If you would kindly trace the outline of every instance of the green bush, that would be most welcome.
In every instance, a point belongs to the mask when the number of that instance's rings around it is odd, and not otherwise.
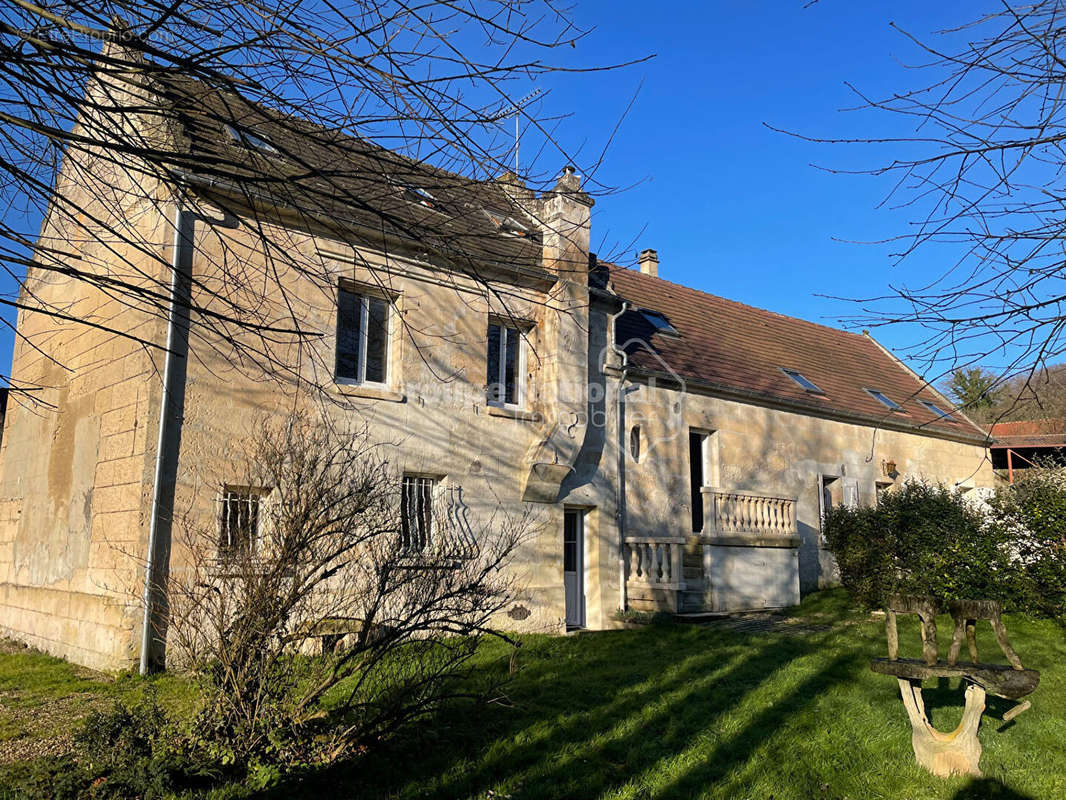
[[[1001,536],[1012,541],[1012,552],[1019,574],[1017,607],[1036,615],[1058,617],[1066,616],[1066,469],[1059,467],[1025,470],[1012,487],[1001,490],[990,502],[991,527]]]
[[[117,702],[107,710],[91,712],[74,735],[74,752],[55,759],[41,759],[31,765],[19,785],[22,797],[32,800],[71,800],[86,798],[97,800],[135,800],[170,797],[180,790],[207,788],[220,773],[207,771],[203,758],[194,757],[188,744],[189,738],[175,726],[158,703],[153,688],[148,684],[139,697],[128,703]]]
[[[978,598],[996,600],[1009,609],[1018,605],[1018,566],[1012,555],[1010,531],[1004,526],[988,525],[982,512],[948,488],[909,481],[896,491],[883,494],[877,507],[833,508],[825,516],[824,527],[827,544],[835,554],[844,586],[867,607],[879,608],[890,594],[928,595],[942,599]]]

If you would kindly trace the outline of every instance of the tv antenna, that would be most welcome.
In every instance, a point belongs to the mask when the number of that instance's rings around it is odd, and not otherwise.
[[[513,115],[515,128],[514,135],[514,171],[517,176],[519,168],[520,119],[521,110],[543,94],[544,90],[540,88],[536,88],[526,95],[513,103],[503,111],[487,118],[486,121],[492,123],[498,122]]]

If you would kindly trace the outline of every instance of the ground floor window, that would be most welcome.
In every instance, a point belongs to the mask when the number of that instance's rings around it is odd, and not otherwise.
[[[430,477],[411,475],[403,476],[401,504],[401,543],[404,550],[412,552],[423,552],[430,546],[433,532],[433,499],[436,481]]]
[[[219,539],[218,546],[220,557],[231,557],[252,551],[257,547],[259,536],[261,492],[253,489],[226,486],[219,500]]]

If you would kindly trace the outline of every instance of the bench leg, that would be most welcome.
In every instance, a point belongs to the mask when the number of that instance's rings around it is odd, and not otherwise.
[[[950,733],[943,733],[933,728],[927,719],[922,698],[920,681],[898,678],[902,698],[912,727],[912,743],[917,763],[939,778],[957,774],[980,776],[979,762],[982,750],[977,734],[985,704],[986,693],[983,688],[972,684],[967,687],[965,697],[965,709],[958,729]]]

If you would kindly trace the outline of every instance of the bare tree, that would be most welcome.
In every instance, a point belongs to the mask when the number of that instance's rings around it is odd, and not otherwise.
[[[233,454],[238,484],[207,485],[209,502],[219,497],[218,515],[204,512],[203,502],[189,512],[173,547],[183,552],[165,587],[169,599],[171,660],[203,676],[205,705],[196,727],[206,737],[231,747],[239,763],[264,756],[272,762],[328,762],[363,749],[408,720],[431,713],[444,701],[473,694],[466,665],[484,635],[495,635],[496,618],[514,598],[518,585],[504,570],[516,548],[536,530],[532,517],[498,514],[471,523],[455,498],[430,499],[422,486],[401,487],[379,448],[360,430],[336,429],[325,416],[308,413],[265,425]]]
[[[1065,349],[1062,279],[1066,273],[1066,100],[1061,89],[1066,81],[1066,6],[1057,0],[1020,3],[1003,0],[996,10],[925,39],[900,31],[924,56],[913,68],[919,86],[883,98],[869,97],[854,87],[862,109],[888,112],[885,121],[901,123],[900,135],[849,139],[810,138],[816,142],[873,145],[892,149],[890,160],[864,173],[892,179],[885,204],[913,212],[912,229],[897,236],[895,258],[903,260],[920,250],[932,250],[951,259],[942,273],[915,286],[894,286],[888,295],[866,298],[864,311],[853,320],[867,326],[914,322],[928,332],[910,353],[938,376],[993,360],[1002,366],[1000,381],[1016,375],[1035,375],[1042,365],[1061,360]]]
[[[164,319],[178,306],[194,342],[223,351],[224,360],[256,376],[306,380],[314,342],[325,333],[307,323],[295,285],[302,280],[323,293],[333,289],[326,267],[303,247],[305,230],[367,243],[379,250],[410,246],[480,280],[498,264],[521,265],[539,257],[534,241],[508,241],[481,211],[488,203],[538,229],[535,207],[501,188],[495,194],[474,183],[517,168],[509,121],[517,117],[555,169],[570,160],[584,169],[586,191],[607,191],[594,180],[600,153],[578,164],[579,153],[566,153],[552,133],[556,119],[515,101],[536,79],[570,67],[552,54],[576,46],[584,35],[552,0],[408,3],[403,0],[370,0],[337,5],[319,0],[107,0],[103,2],[14,0],[0,10],[0,265],[19,285],[18,297],[0,297],[0,303],[72,324],[97,327],[152,349],[168,346],[143,320]],[[175,204],[194,206],[205,198],[223,213],[196,220],[221,242],[217,263],[172,282],[166,246],[181,230],[141,222],[149,211],[170,222]],[[53,278],[92,287],[115,304],[107,314],[86,314],[40,289]],[[535,156],[523,162],[522,182],[534,189],[550,185]]]

